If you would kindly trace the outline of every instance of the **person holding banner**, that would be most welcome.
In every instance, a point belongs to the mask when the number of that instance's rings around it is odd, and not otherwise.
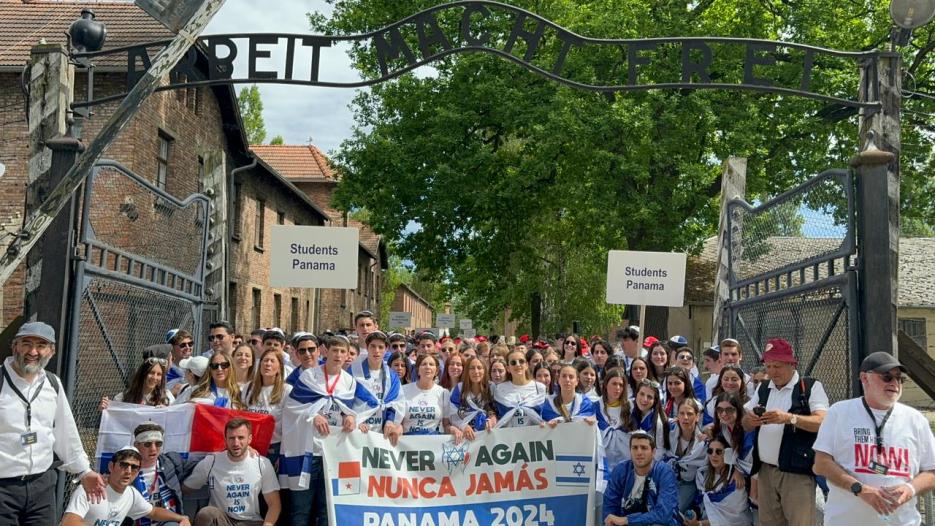
[[[558,423],[582,420],[591,424],[596,422],[594,406],[588,396],[578,392],[579,376],[578,370],[574,365],[568,364],[563,366],[559,373],[559,392],[549,397],[543,405],[541,411],[542,420],[554,428]]]
[[[208,494],[183,496],[181,485],[183,481],[197,464],[198,460],[186,460],[177,452],[163,452],[164,438],[164,429],[160,425],[150,421],[139,425],[133,429],[134,440],[133,445],[141,454],[141,466],[138,474],[132,483],[144,499],[156,506],[182,515],[185,508],[197,509],[202,500],[207,505]],[[135,521],[135,526],[149,526],[153,523],[146,518]]]
[[[283,403],[294,387],[284,382],[284,372],[283,353],[277,349],[268,349],[263,352],[251,382],[246,384],[246,389],[243,393],[243,403],[246,410],[251,412],[272,415],[275,421],[275,427],[267,455],[273,463],[277,464],[281,447]]]
[[[194,526],[240,526],[245,524],[271,526],[277,523],[281,510],[279,485],[274,468],[266,456],[250,455],[250,444],[252,440],[252,424],[247,420],[233,417],[225,426],[225,451],[208,455],[197,464],[192,473],[183,483],[183,492],[190,493],[208,484],[211,494],[210,505],[199,510],[194,521]],[[261,493],[268,508],[265,516],[260,516],[259,497]]]
[[[436,383],[440,364],[438,356],[431,354],[423,354],[417,358],[415,368],[418,378],[416,382],[405,385],[402,389],[403,396],[406,401],[406,408],[404,417],[402,421],[403,435],[432,435],[439,434],[448,415],[448,402],[450,395],[449,391]]]
[[[158,407],[171,405],[174,401],[172,394],[167,390],[164,373],[167,367],[167,361],[160,358],[151,357],[144,360],[138,367],[133,376],[127,389],[115,396],[113,401]],[[109,406],[110,398],[103,396],[99,405],[99,410],[103,411]]]
[[[609,368],[605,373],[601,399],[599,400],[595,411],[609,469],[613,469],[620,463],[630,458],[629,447],[629,434],[635,427],[632,418],[631,406],[627,391],[626,373],[622,367]]]
[[[383,360],[388,340],[387,335],[377,329],[366,336],[367,354],[366,359],[356,361],[351,367],[351,373],[357,383],[355,394],[356,402],[354,409],[357,413],[358,427],[365,433],[372,429],[384,434],[395,446],[402,431],[400,423],[406,407],[399,378]]]
[[[518,427],[542,423],[541,412],[542,406],[548,395],[548,391],[546,387],[533,380],[523,352],[515,350],[507,354],[506,361],[508,366],[507,373],[507,380],[497,385],[494,394],[498,415],[497,427]]]
[[[394,351],[388,356],[387,363],[396,374],[399,379],[401,386],[410,383],[409,372],[409,360],[404,351]]]
[[[218,407],[242,409],[243,405],[241,400],[239,387],[231,370],[232,362],[231,356],[226,350],[216,350],[209,359],[208,373],[201,378],[196,386],[180,394],[175,403],[195,402],[212,404]]]
[[[660,398],[659,383],[645,378],[638,385],[634,399],[634,406],[631,418],[635,424],[635,428],[650,433],[654,438],[654,443],[662,446],[654,449],[657,460],[662,459],[666,450],[670,449],[669,431],[670,425],[664,415]]]
[[[133,485],[141,466],[141,455],[133,446],[127,446],[114,453],[112,460],[108,464],[108,482],[104,499],[99,501],[92,500],[80,486],[74,491],[62,519],[61,526],[108,525],[121,523],[128,516],[134,520],[146,517],[154,521],[164,522],[170,521],[181,526],[191,526],[188,517],[154,505],[145,499]]]
[[[640,429],[630,434],[630,450],[631,460],[627,460],[613,469],[604,492],[602,508],[603,524],[607,526],[647,525],[681,526],[682,522],[677,511],[678,492],[675,474],[669,466],[662,462],[655,461],[656,453],[656,442],[653,436]]]
[[[249,385],[254,375],[255,361],[255,357],[253,349],[248,343],[236,346],[232,354],[232,367],[234,379],[241,393],[243,393]]]
[[[356,414],[352,408],[356,394],[356,379],[344,369],[351,344],[346,336],[336,335],[326,338],[327,357],[323,366],[305,370],[298,379],[284,406],[283,415],[283,453],[279,471],[292,491],[291,504],[291,525],[296,526],[307,526],[314,508],[316,516],[316,523],[322,526],[327,524],[326,488],[322,462],[322,438],[331,433],[331,426],[339,426],[343,432],[348,433],[356,429]]]
[[[455,387],[451,394],[448,432],[452,435],[456,444],[460,443],[462,437],[468,440],[474,440],[476,431],[488,431],[494,427],[497,421],[496,411],[493,404],[492,384],[488,380],[486,367],[480,358],[468,358],[465,367],[466,372],[463,376],[463,381]]]

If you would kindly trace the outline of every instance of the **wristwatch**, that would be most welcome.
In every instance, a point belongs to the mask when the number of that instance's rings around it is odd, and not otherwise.
[[[797,422],[797,415],[795,414],[791,414],[790,420],[790,424],[794,427],[796,426]]]
[[[856,496],[858,496],[862,492],[863,486],[861,482],[858,481],[853,483],[850,487],[850,491]]]

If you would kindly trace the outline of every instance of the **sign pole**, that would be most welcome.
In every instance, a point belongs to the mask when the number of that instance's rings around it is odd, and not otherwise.
[[[640,334],[639,347],[642,348],[645,337],[645,326],[646,304],[640,304],[639,313],[639,320]]]

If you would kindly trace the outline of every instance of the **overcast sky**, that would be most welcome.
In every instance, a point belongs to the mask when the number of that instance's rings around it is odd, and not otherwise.
[[[357,90],[342,88],[323,88],[308,86],[292,86],[273,84],[258,84],[264,105],[264,116],[268,141],[276,135],[283,135],[286,144],[306,144],[311,137],[313,143],[325,152],[337,149],[342,141],[350,136],[354,118],[348,107]],[[330,14],[332,8],[322,0],[277,0],[273,2],[253,0],[226,0],[225,4],[204,32],[205,35],[228,33],[290,33],[311,34],[306,13],[316,11]],[[346,53],[332,49],[323,52],[319,79],[324,80],[354,81],[360,77],[350,68]],[[283,60],[282,55],[275,51],[267,64],[274,67],[261,68],[262,63],[258,60],[258,69],[278,69],[274,66]],[[238,41],[239,57],[247,56],[247,41]],[[295,78],[300,78],[302,60],[297,49]],[[235,64],[235,72],[245,72],[245,63],[238,60]],[[244,85],[235,85],[238,91]],[[310,67],[305,67],[306,76]]]

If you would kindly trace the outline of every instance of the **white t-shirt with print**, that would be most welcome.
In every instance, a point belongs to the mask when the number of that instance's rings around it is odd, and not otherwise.
[[[137,489],[131,486],[127,487],[122,494],[116,492],[108,483],[105,493],[105,498],[96,504],[91,502],[82,486],[78,485],[74,491],[65,512],[79,516],[84,524],[95,526],[120,526],[125,518],[129,517],[135,520],[148,515],[152,512],[153,506],[143,498]]]
[[[935,442],[927,420],[920,412],[901,403],[896,404],[883,429],[883,454],[879,455],[876,446],[876,428],[859,397],[835,403],[827,412],[818,433],[813,449],[831,455],[835,461],[864,484],[878,487],[899,485],[908,482],[920,472],[935,470]],[[916,498],[910,499],[884,521],[869,505],[845,489],[830,484],[830,492],[824,511],[826,524],[848,524],[898,526],[919,525],[921,518],[916,506]],[[870,468],[871,462],[888,465],[887,475],[878,474]],[[873,410],[877,426],[883,419],[887,411]]]
[[[271,444],[281,443],[282,429],[281,421],[284,402],[291,392],[293,386],[284,382],[283,387],[282,395],[278,403],[274,404],[270,402],[274,385],[262,386],[258,397],[255,403],[249,404],[248,401],[251,395],[252,384],[246,391],[242,392],[242,401],[248,411],[261,414],[267,414],[273,416],[275,421],[275,426],[271,441]]]
[[[404,434],[431,432],[437,431],[442,426],[442,420],[448,413],[450,394],[448,390],[436,384],[425,390],[420,389],[417,383],[411,383],[402,386],[402,394],[406,401],[406,411],[402,424]]]
[[[210,491],[210,504],[225,512],[229,518],[240,521],[261,521],[259,502],[260,495],[279,490],[278,478],[270,462],[265,456],[247,457],[238,462],[232,462],[225,451],[207,456],[198,463],[189,477],[183,482],[188,488],[198,489],[208,484]]]

